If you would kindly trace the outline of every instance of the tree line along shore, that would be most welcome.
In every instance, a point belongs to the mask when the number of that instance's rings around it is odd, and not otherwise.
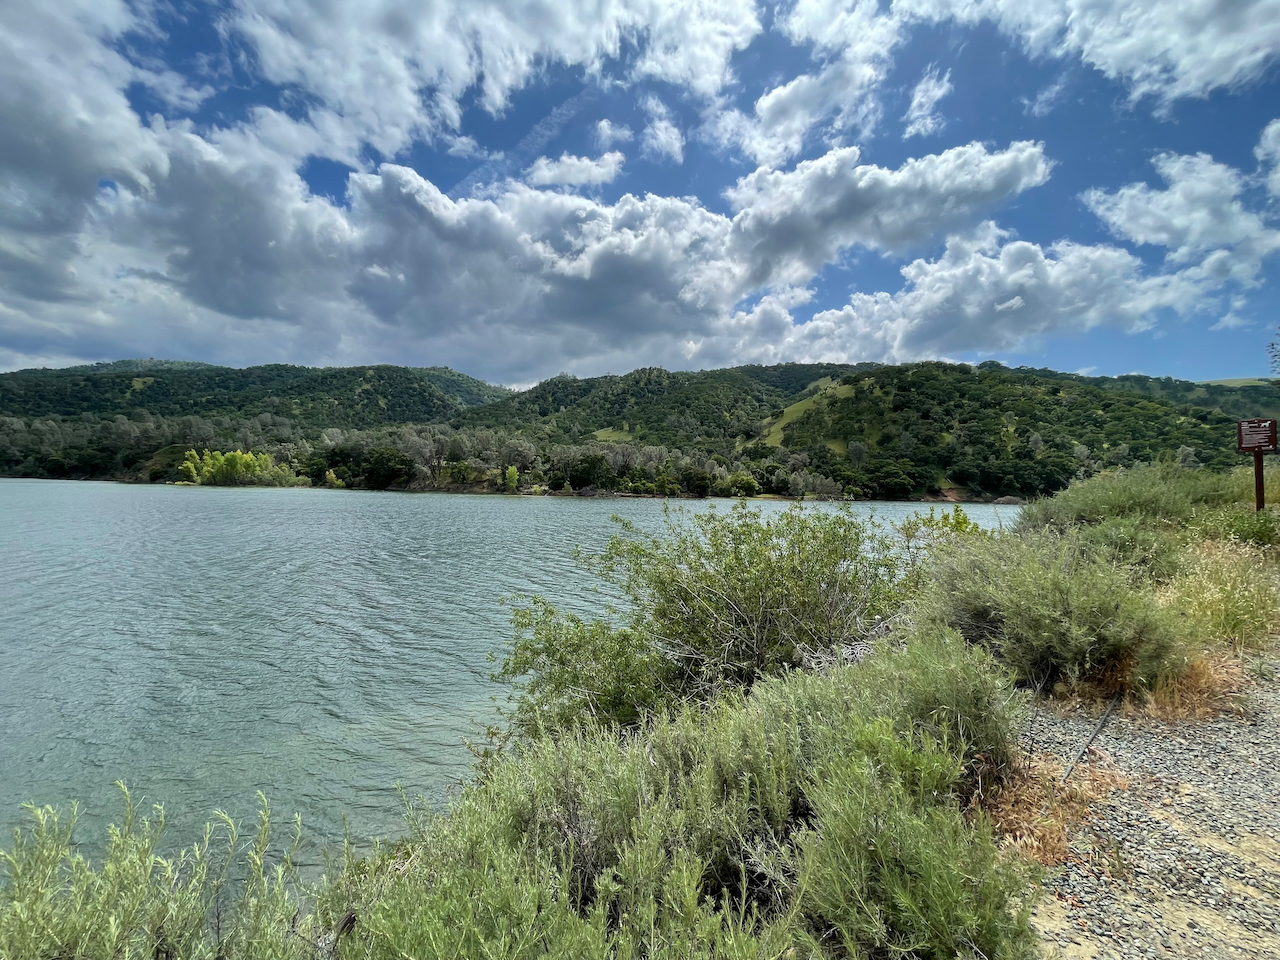
[[[287,855],[295,827],[279,828],[265,803],[256,830],[219,820],[200,838],[166,838],[160,813],[129,808],[95,863],[78,855],[68,813],[36,808],[0,858],[0,958],[345,958],[464,957],[877,958],[1036,957],[1039,948],[1029,918],[1040,892],[1049,834],[1085,813],[1089,797],[1021,753],[1016,737],[1033,702],[1125,711],[1182,723],[1238,708],[1280,622],[1280,513],[1253,510],[1251,474],[1161,463],[1104,471],[1027,506],[1010,529],[981,531],[956,507],[887,526],[844,511],[789,510],[765,517],[745,503],[688,516],[674,510],[665,534],[650,537],[623,523],[601,554],[583,558],[584,573],[616,584],[628,605],[587,621],[533,596],[514,607],[514,633],[495,665],[510,694],[461,793],[443,810],[408,804],[404,835],[359,858],[348,850],[320,879],[300,880]],[[1280,472],[1267,473],[1268,499],[1280,497]]]
[[[652,369],[598,378],[554,377],[518,394],[443,368],[378,367],[319,369],[281,366],[235,369],[160,361],[129,361],[86,368],[0,373],[0,476],[322,486],[368,489],[750,497],[755,495],[964,500],[1045,496],[1105,469],[1161,460],[1223,469],[1239,462],[1233,444],[1235,419],[1280,414],[1280,399],[1271,383],[1205,384],[1137,376],[1104,378],[984,364],[788,364],[686,373]],[[194,478],[183,473],[188,450],[200,457]]]

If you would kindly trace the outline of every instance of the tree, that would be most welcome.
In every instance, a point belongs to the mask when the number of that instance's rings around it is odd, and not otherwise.
[[[518,492],[519,472],[515,464],[507,467],[504,477],[504,488],[507,493],[514,493]]]
[[[364,464],[365,481],[367,486],[373,489],[386,489],[392,485],[407,484],[413,473],[413,462],[408,456],[393,448],[387,447],[380,447],[369,451]]]

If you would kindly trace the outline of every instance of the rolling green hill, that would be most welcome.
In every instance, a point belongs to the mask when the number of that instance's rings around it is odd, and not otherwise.
[[[671,372],[658,368],[643,368],[624,375],[581,379],[564,375],[540,383],[533,388],[493,404],[464,411],[451,421],[458,428],[504,428],[517,427],[561,440],[575,440],[588,435],[615,441],[733,449],[738,441],[754,438],[765,420],[812,389],[819,380],[877,368],[878,364],[783,364],[770,367],[750,366],[698,372]]]
[[[263,450],[319,484],[331,476],[349,486],[480,489],[509,484],[644,493],[816,493],[898,498],[953,490],[969,496],[1039,495],[1106,467],[1164,458],[1218,467],[1236,463],[1233,423],[1237,418],[1280,414],[1280,393],[1270,381],[1201,384],[1138,376],[1099,378],[997,364],[788,364],[690,372],[645,368],[623,375],[580,379],[562,374],[516,394],[445,368],[365,367],[318,369],[277,365],[238,369],[183,362],[148,360],[0,374],[0,476],[174,480],[185,449]]]
[[[494,402],[509,392],[443,367],[411,368],[388,366],[325,368],[271,365],[243,369],[164,361],[122,361],[115,363],[57,370],[28,370],[0,375],[0,416],[59,417],[127,415],[142,408],[154,416],[249,417],[266,414],[284,417],[318,429],[335,427],[368,428],[383,424],[439,421],[468,406]]]
[[[996,364],[977,367],[924,362],[848,375],[787,409],[771,423],[764,441],[822,456],[824,448],[843,458],[866,486],[897,493],[950,487],[1026,496],[1058,490],[1076,475],[1087,475],[1105,467],[1179,456],[1187,463],[1223,467],[1241,462],[1235,450],[1234,415],[1156,396],[1153,391],[1123,391],[1109,383],[1103,388],[1088,378],[1041,375],[1041,371],[1010,370]],[[1252,406],[1246,398],[1232,398],[1232,407],[1247,416],[1265,413],[1265,405]]]

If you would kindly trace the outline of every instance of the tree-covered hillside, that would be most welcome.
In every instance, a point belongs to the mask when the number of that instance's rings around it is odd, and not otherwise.
[[[614,441],[733,449],[734,441],[755,438],[763,421],[805,392],[817,380],[878,367],[874,364],[784,364],[771,367],[751,366],[696,372],[671,372],[658,368],[643,368],[624,375],[581,379],[563,374],[495,404],[466,410],[451,421],[458,427],[521,428],[561,442],[576,440],[589,433]]]
[[[1263,416],[1280,419],[1280,393],[1274,381],[1260,379],[1236,381],[1194,382],[1165,377],[1159,378],[1136,374],[1128,374],[1115,377],[1087,377],[1044,369],[1018,368],[1019,372],[1044,378],[1076,382],[1108,390],[1145,394],[1177,404],[1188,404],[1210,409],[1219,409],[1236,420]]]
[[[1279,406],[1271,384],[1201,385],[1147,378],[1093,378],[986,363],[979,365],[788,364],[693,372],[641,369],[625,375],[582,379],[561,375],[515,395],[445,368],[368,367],[335,369],[269,366],[244,370],[160,361],[126,361],[62,371],[24,371],[0,375],[0,476],[177,480],[186,451],[255,451],[317,484],[400,489],[564,489],[669,494],[820,494],[895,498],[952,491],[976,496],[1031,496],[1054,491],[1105,466],[1168,458],[1217,466],[1235,463],[1233,420],[1272,413]],[[1179,402],[1192,394],[1215,402],[1214,409]]]
[[[1107,465],[1124,465],[1180,455],[1186,462],[1225,467],[1241,462],[1235,450],[1234,415],[1139,394],[1101,388],[1079,378],[1045,377],[992,364],[975,367],[924,362],[844,376],[838,386],[823,391],[781,432],[785,447],[812,451],[825,446],[848,464],[856,484],[899,496],[924,488],[959,487],[994,494],[1033,495],[1060,490],[1073,476],[1090,474]]]
[[[114,416],[144,409],[154,416],[251,417],[266,413],[287,418],[312,428],[343,427],[366,428],[388,423],[429,422],[443,419],[463,408],[502,399],[509,392],[441,367],[420,369],[390,366],[339,368],[311,368],[283,365],[269,365],[242,369],[155,361],[124,361],[119,363],[58,370],[28,370],[0,375],[0,415],[38,417]]]

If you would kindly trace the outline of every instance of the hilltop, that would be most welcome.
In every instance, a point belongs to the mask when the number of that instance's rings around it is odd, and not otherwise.
[[[319,428],[340,427],[368,428],[387,423],[432,422],[447,418],[465,407],[495,402],[510,392],[444,367],[414,368],[385,365],[341,368],[313,368],[276,364],[239,369],[184,361],[126,360],[71,368],[25,370],[0,375],[0,415],[36,417],[116,416],[144,409],[154,416],[251,417],[265,413],[298,421],[303,426]]]
[[[1236,464],[1233,422],[1242,417],[1280,415],[1280,394],[1269,380],[1203,384],[1144,376],[1093,377],[997,364],[786,364],[688,372],[648,368],[586,379],[563,374],[516,393],[443,367],[312,368],[276,365],[239,369],[183,362],[132,360],[61,370],[28,370],[0,375],[0,475],[174,480],[186,449],[263,451],[312,482],[413,489],[569,488],[645,494],[848,494],[885,498],[1043,495],[1108,466],[1167,459],[1216,467]]]

